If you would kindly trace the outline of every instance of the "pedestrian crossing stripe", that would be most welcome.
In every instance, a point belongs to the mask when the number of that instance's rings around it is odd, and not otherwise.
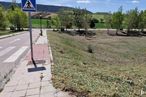
[[[35,10],[35,8],[31,1],[32,0],[26,0],[25,4],[23,8],[23,10]]]

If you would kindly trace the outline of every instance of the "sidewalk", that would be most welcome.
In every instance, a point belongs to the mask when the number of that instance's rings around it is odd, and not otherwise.
[[[34,66],[31,61],[30,58],[30,53],[28,53],[28,54],[24,60],[19,66],[16,70],[15,74],[10,78],[10,80],[5,86],[4,90],[0,93],[0,97],[75,97],[70,95],[69,94],[56,89],[53,87],[51,79],[52,75],[51,74],[51,64],[49,59],[50,59],[49,55],[48,55],[50,50],[48,50],[48,42],[46,32],[46,30],[43,30],[44,33],[42,34],[45,36],[40,36],[35,45],[33,46],[34,50],[34,60],[40,61],[36,63],[37,67],[38,68],[34,68]]]

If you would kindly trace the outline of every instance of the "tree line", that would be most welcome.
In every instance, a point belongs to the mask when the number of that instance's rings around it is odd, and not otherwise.
[[[144,29],[145,27],[146,29],[146,10],[143,10],[139,11],[138,8],[132,9],[124,13],[122,7],[120,7],[117,12],[107,14],[106,16],[105,14],[104,20],[102,20],[105,24],[107,29],[116,29],[116,33],[118,36],[118,32],[121,32],[128,35],[131,35],[136,34],[134,35],[144,34],[146,33]],[[54,28],[65,30],[70,29],[68,28],[73,28],[78,29],[78,32],[81,29],[85,29],[86,32],[88,29],[89,28],[95,28],[95,24],[98,23],[96,19],[92,17],[93,15],[94,14],[90,13],[85,9],[83,9],[77,8],[72,10],[68,9],[63,9],[58,12],[58,16],[52,18],[51,21],[51,22],[54,26]]]
[[[79,30],[82,29],[89,30],[87,29],[91,27],[94,28],[95,26],[95,22],[90,20],[92,20],[92,14],[90,13],[85,9],[75,8],[77,9],[62,9],[57,13],[58,15],[54,17],[51,17],[51,19],[49,19],[51,23],[53,28],[55,28],[65,30],[72,28],[75,28]]]
[[[23,28],[27,27],[28,23],[27,14],[21,11],[21,9],[15,5],[11,5],[9,9],[7,10],[4,9],[3,6],[0,5],[0,18],[1,16],[0,21],[0,30],[6,30],[7,27],[10,27],[10,30],[15,31],[19,31],[23,30]]]
[[[119,30],[121,33],[121,31],[126,34],[129,35],[136,35],[145,34],[144,28],[146,28],[146,10],[142,11],[144,10],[139,11],[138,8],[132,9],[128,11],[125,13],[124,14],[121,6],[118,11],[108,15],[108,16],[105,17],[106,24],[108,29],[111,28],[116,29],[116,34],[118,34]],[[122,30],[125,29],[126,29],[126,31]]]

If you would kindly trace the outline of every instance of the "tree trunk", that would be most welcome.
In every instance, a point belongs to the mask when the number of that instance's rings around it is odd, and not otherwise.
[[[127,36],[129,36],[130,29],[128,27],[127,32]]]
[[[109,28],[107,28],[107,33],[109,36]]]
[[[116,29],[116,35],[118,35],[118,29]]]

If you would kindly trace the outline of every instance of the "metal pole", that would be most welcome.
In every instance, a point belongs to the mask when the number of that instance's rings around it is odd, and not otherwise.
[[[40,14],[40,34],[42,37],[42,16]]]
[[[31,12],[27,12],[29,13],[29,26],[30,38],[30,42],[31,54],[31,58],[32,62],[34,62],[33,53],[33,49],[32,36],[32,29],[31,16]]]

